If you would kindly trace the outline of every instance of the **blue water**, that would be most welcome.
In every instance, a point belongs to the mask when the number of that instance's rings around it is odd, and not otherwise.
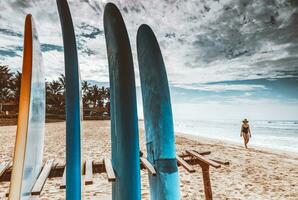
[[[250,141],[251,145],[282,150],[287,151],[298,152],[298,121],[279,121],[273,120],[271,121],[260,120],[256,121],[251,121],[249,122],[252,134],[252,137]],[[243,142],[242,138],[240,138],[240,134],[241,120],[232,120],[175,120],[175,131],[199,136],[230,141],[242,144]]]

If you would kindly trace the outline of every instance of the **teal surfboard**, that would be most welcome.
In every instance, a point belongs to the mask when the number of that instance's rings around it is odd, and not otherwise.
[[[151,200],[175,200],[180,199],[179,180],[178,169],[176,159],[175,141],[171,103],[167,76],[165,67],[160,48],[153,32],[148,25],[141,25],[137,34],[137,50],[142,92],[144,119],[146,136],[147,158],[155,167],[157,174],[156,176],[149,175]]]
[[[81,90],[80,78],[78,62],[77,50],[75,34],[73,24],[69,7],[66,0],[57,0],[57,4],[59,13],[62,30],[63,37],[64,51],[65,73],[65,77],[66,117],[66,199],[71,200],[77,200],[81,199],[81,176],[82,172],[81,157]]]
[[[114,200],[137,200],[141,199],[140,166],[139,147],[138,124],[136,100],[136,96],[135,79],[133,65],[133,61],[129,39],[125,25],[120,12],[114,4],[109,3],[105,6],[104,17],[104,27],[107,49],[107,53],[109,65],[110,88],[111,102],[111,130],[112,162],[116,177],[116,181],[112,186],[112,195]]]

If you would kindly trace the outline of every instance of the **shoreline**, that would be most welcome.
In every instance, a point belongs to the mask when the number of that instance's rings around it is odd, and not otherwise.
[[[195,134],[184,133],[180,131],[181,132],[176,132],[174,133],[178,136],[184,137],[188,139],[194,140],[202,142],[202,141],[206,141],[206,143],[216,143],[221,145],[228,144],[228,146],[234,146],[238,148],[243,148],[243,150],[246,150],[244,147],[244,145],[240,145],[242,144],[230,140],[220,139],[210,138],[202,136],[194,135]],[[276,154],[279,155],[287,155],[291,156],[296,157],[298,158],[298,152],[283,150],[275,148],[272,148],[255,145],[248,144],[248,148],[247,150],[252,150],[259,151]],[[242,138],[239,138],[239,140],[242,140]]]
[[[242,142],[236,142],[231,140],[227,140],[223,139],[207,137],[193,134],[184,132],[182,131],[175,131],[175,135],[178,136],[187,137],[185,138],[198,141],[200,140],[205,141],[211,143],[220,143],[221,145],[228,144],[236,147],[241,148],[243,147]],[[249,145],[248,150],[254,150],[263,151],[265,152],[272,153],[280,155],[289,155],[294,157],[298,157],[298,152],[286,150],[282,150],[277,148],[271,148],[262,146],[247,144]],[[45,124],[61,123],[65,123],[65,120],[55,120],[51,121],[47,121]],[[139,126],[140,132],[143,131],[144,133],[144,120],[140,119],[142,120],[139,120]],[[111,120],[99,120],[93,119],[91,120],[84,120],[81,122],[90,122],[95,121],[104,122],[108,122]],[[13,127],[17,125],[15,124],[10,124],[6,125],[0,124],[0,128],[3,127]],[[242,138],[239,137],[239,141],[242,141]]]
[[[175,136],[179,136],[184,137],[188,139],[202,142],[203,141],[206,143],[211,143],[223,145],[226,144],[237,147],[238,148],[242,148],[245,150],[240,141],[239,143],[234,141],[216,138],[211,138],[184,132],[180,131],[175,131]],[[287,155],[295,157],[298,157],[298,152],[293,151],[283,150],[276,148],[272,148],[249,144],[249,146],[247,150],[251,150],[260,151],[277,154],[280,155]],[[65,123],[65,121],[57,120],[58,121],[52,120],[54,121],[47,121],[45,124]],[[144,132],[144,129],[143,120],[139,120],[139,126],[140,132]],[[93,119],[95,120],[84,120],[81,122],[90,122],[95,121],[104,122],[108,122],[111,120],[99,120]],[[3,127],[13,127],[17,126],[15,124],[11,124],[5,125],[0,124],[0,128]],[[242,142],[242,138],[239,137],[239,141],[241,140]]]

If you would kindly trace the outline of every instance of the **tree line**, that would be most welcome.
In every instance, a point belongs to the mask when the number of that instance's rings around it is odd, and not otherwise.
[[[99,87],[95,84],[93,85],[86,81],[82,81],[81,85],[83,109],[84,116],[95,117],[100,117],[104,116],[108,117],[110,113],[110,92],[109,88],[105,87]],[[3,112],[3,105],[10,104],[15,105],[15,108],[18,109],[20,95],[21,83],[22,74],[19,71],[15,72],[11,71],[8,66],[0,66],[0,112]],[[45,82],[46,86],[46,111],[47,115],[65,115],[65,76],[61,73],[57,80],[47,81]],[[17,113],[17,109],[15,112]]]

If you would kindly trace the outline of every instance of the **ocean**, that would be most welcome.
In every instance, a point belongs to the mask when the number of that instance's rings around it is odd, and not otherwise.
[[[280,121],[276,120],[269,121],[263,120],[257,120],[255,121],[251,120],[249,121],[252,137],[249,144],[256,146],[294,152],[298,153],[298,121],[284,120]],[[236,143],[243,144],[243,140],[240,136],[240,129],[242,124],[241,120],[181,120],[177,119],[174,121],[175,127],[175,131],[178,132],[210,138],[230,141]]]

